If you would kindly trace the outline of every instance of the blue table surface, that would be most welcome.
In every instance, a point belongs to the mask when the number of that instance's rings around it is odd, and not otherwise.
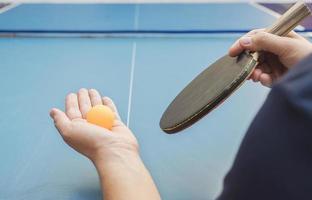
[[[93,4],[89,5],[81,4],[28,4],[19,6],[8,12],[1,14],[0,21],[0,30],[30,30],[53,31],[106,31],[127,30],[131,31],[136,30],[246,30],[268,26],[273,22],[274,18],[270,15],[249,4],[228,3],[230,4],[129,4]]]
[[[101,199],[99,183],[95,169],[89,161],[64,144],[48,115],[49,109],[53,107],[64,108],[64,98],[67,93],[76,91],[81,87],[96,88],[104,95],[112,97],[118,106],[124,122],[129,120],[131,128],[140,142],[142,158],[151,172],[164,199],[176,200],[205,199],[214,199],[222,189],[223,178],[232,163],[242,138],[249,124],[266,97],[268,89],[251,82],[246,83],[220,107],[204,118],[199,123],[179,134],[167,135],[162,132],[158,125],[162,112],[179,91],[193,78],[208,65],[227,52],[228,48],[235,40],[236,36],[229,35],[222,37],[208,36],[204,38],[98,38],[0,38],[1,71],[0,88],[2,94],[0,100],[0,138],[0,200],[62,199],[67,200]],[[175,29],[204,28],[214,29],[223,28],[247,29],[264,26],[275,19],[247,4],[208,4],[199,5],[116,5],[22,5],[0,15],[0,29],[19,30],[23,29],[34,30],[92,30],[134,29],[134,8],[139,6],[138,29]],[[127,119],[129,89],[132,55],[134,55],[134,64],[133,89],[130,119]],[[244,13],[246,17],[240,18]]]

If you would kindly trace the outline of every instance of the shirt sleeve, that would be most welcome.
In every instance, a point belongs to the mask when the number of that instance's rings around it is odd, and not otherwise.
[[[250,126],[242,142],[232,167],[224,179],[224,185],[222,193],[217,200],[312,200],[312,54],[291,70],[284,78],[274,85],[264,104]]]

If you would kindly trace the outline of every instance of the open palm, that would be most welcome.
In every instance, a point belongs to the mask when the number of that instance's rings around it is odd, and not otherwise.
[[[83,88],[77,94],[73,93],[67,95],[65,105],[66,109],[65,113],[60,110],[55,108],[51,110],[50,115],[53,119],[56,127],[66,143],[80,153],[88,157],[93,161],[100,158],[107,156],[121,150],[124,151],[138,151],[138,144],[136,138],[128,128],[124,124],[121,120],[115,105],[111,99],[107,97],[102,98],[98,91],[94,89],[87,90]],[[111,108],[115,114],[115,118],[112,130],[110,130],[91,124],[86,121],[86,114],[94,105],[105,105]]]

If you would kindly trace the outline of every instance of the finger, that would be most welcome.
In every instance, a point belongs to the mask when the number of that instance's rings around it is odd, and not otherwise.
[[[279,56],[283,55],[287,50],[287,42],[288,42],[285,38],[274,35],[269,33],[263,32],[259,32],[255,34],[254,35],[242,37],[239,41],[240,46],[245,50],[256,51],[267,51]]]
[[[229,55],[233,57],[237,56],[242,52],[244,51],[244,47],[240,45],[240,39],[238,39],[238,41],[237,39],[231,47],[230,47],[229,51]],[[246,34],[244,35],[246,36],[250,36],[258,33],[259,32],[265,30],[263,29],[256,29],[254,30],[253,30],[249,32]]]
[[[239,40],[235,41],[234,43],[230,48],[228,54],[232,57],[238,56],[244,49],[243,48],[239,43]]]
[[[91,103],[89,95],[88,90],[84,88],[83,88],[79,90],[78,95],[79,108],[83,118],[86,118],[86,114],[91,108]]]
[[[71,94],[67,95],[66,100],[65,106],[66,108],[66,113],[69,118],[69,119],[73,120],[71,119],[81,118],[82,116],[80,111],[79,108],[78,102],[77,95],[73,93],[69,93]]]
[[[261,74],[262,74],[262,71],[259,69],[255,69],[253,73],[253,80],[254,82],[258,82]]]
[[[252,81],[256,83],[260,81],[254,77],[252,77]]]
[[[103,97],[103,104],[107,106],[115,113],[115,117],[119,120],[121,121],[121,119],[118,112],[117,108],[112,100],[108,97]]]
[[[269,87],[272,85],[273,81],[273,79],[271,75],[264,73],[262,74],[261,75],[259,79],[262,85]]]
[[[306,38],[305,38],[299,34],[294,31],[292,31],[288,33],[287,36],[287,37],[292,38],[299,39],[303,40],[302,39],[306,40]]]
[[[251,74],[249,79],[255,82],[254,74],[254,70],[252,74]]]
[[[100,95],[98,91],[94,89],[91,89],[87,92],[89,92],[89,96],[91,101],[91,105],[93,106],[98,105],[102,105],[102,100]]]
[[[70,120],[66,114],[60,110],[55,108],[54,108],[50,111],[50,115],[51,117],[54,121],[55,127],[57,128],[61,135],[66,134],[68,131],[70,123]]]

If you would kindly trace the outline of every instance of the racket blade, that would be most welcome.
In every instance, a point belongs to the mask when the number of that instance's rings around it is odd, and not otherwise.
[[[180,131],[195,123],[217,106],[224,100],[246,80],[258,63],[250,54],[245,52],[237,57],[231,57],[227,55],[221,58],[214,63],[197,76],[192,82],[183,89],[167,108],[160,121],[160,126],[163,131],[167,133],[175,133]]]

